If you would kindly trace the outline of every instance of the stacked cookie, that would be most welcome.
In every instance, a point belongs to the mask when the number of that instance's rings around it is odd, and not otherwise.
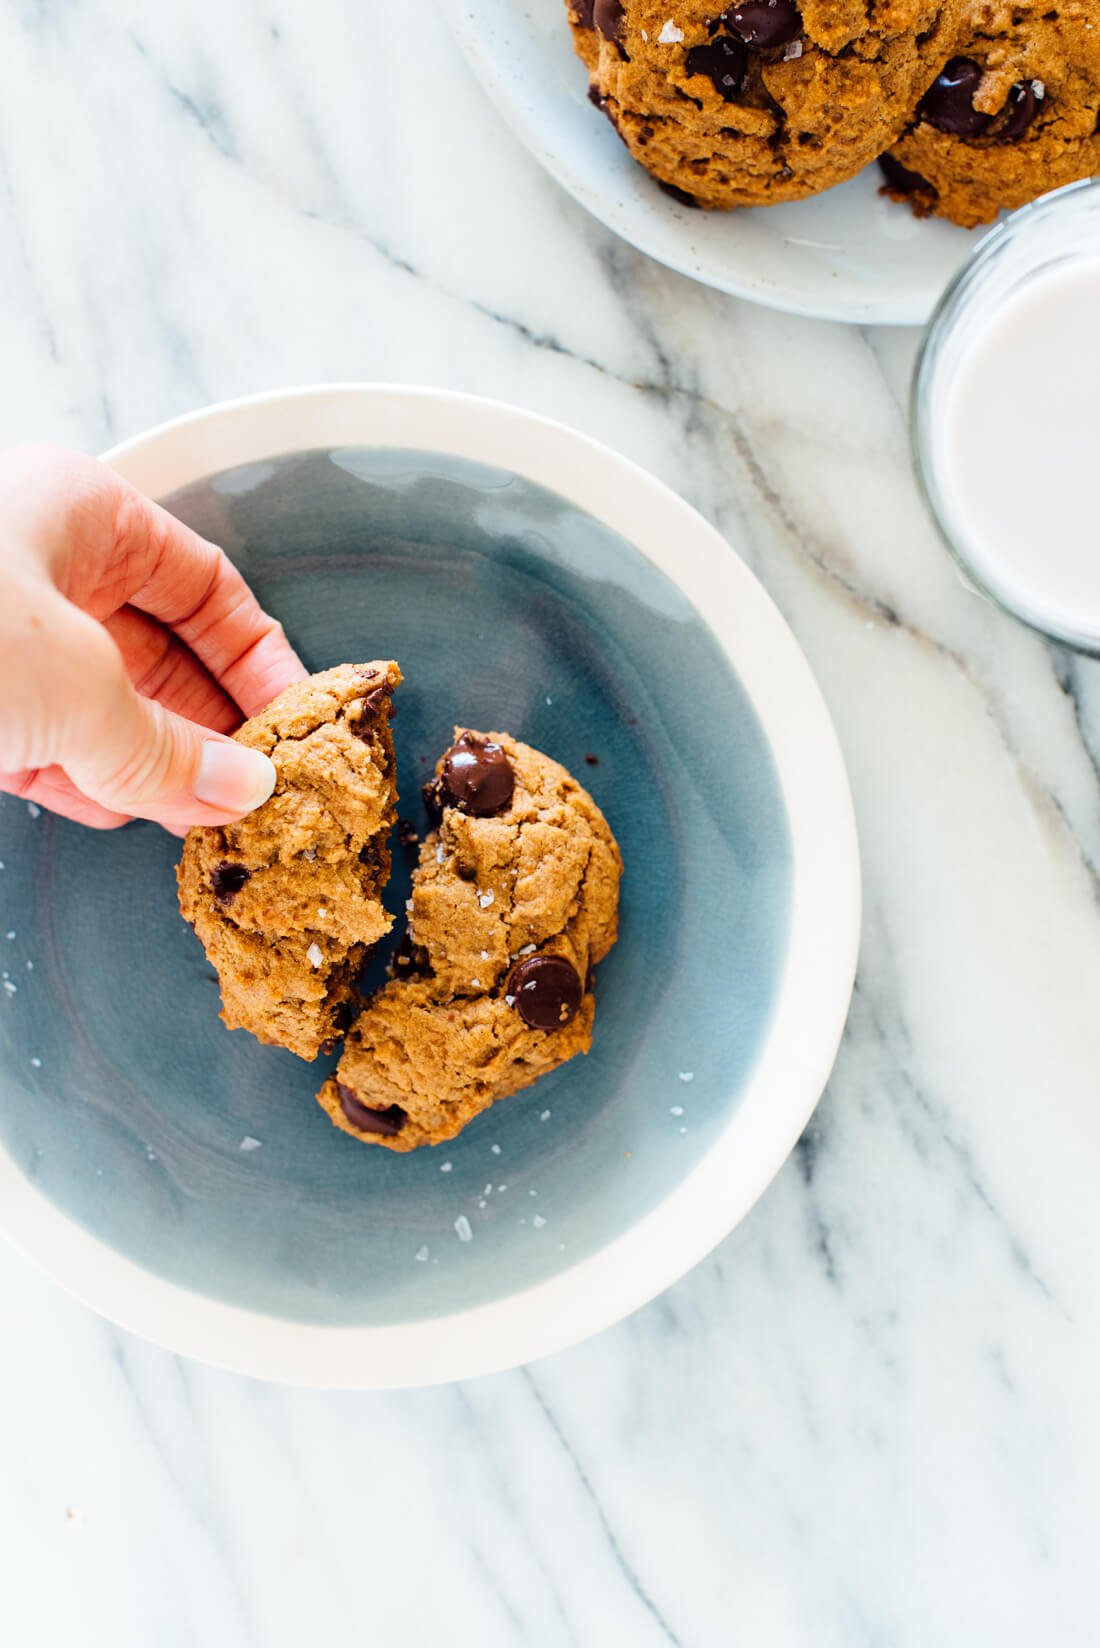
[[[343,1057],[317,1098],[336,1126],[357,1138],[402,1152],[453,1138],[475,1115],[590,1047],[594,1016],[593,969],[616,941],[621,857],[606,820],[588,793],[556,762],[504,734],[459,729],[425,793],[432,823],[414,876],[406,934],[391,966],[391,981],[364,1003],[357,992],[357,978],[377,941],[393,924],[380,899],[390,868],[388,840],[396,809],[390,698],[401,674],[393,662],[333,669],[292,687],[236,736],[271,755],[279,778],[272,799],[236,825],[190,832],[179,871],[180,903],[220,977],[225,1022],[311,1059],[348,1032]]]
[[[742,0],[721,11],[702,0],[565,0],[578,52],[590,70],[590,98],[610,119],[629,149],[666,190],[685,203],[722,209],[800,199],[839,183],[881,157],[888,191],[907,200],[920,215],[936,213],[973,226],[1062,183],[1100,171],[1100,20],[1094,0],[1063,0],[1057,7],[1021,0]]]

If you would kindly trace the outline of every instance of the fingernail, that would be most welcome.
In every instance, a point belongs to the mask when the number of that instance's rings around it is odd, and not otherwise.
[[[243,814],[259,806],[271,796],[276,782],[276,770],[270,758],[260,752],[235,743],[210,740],[203,745],[193,791],[197,800],[213,807]]]

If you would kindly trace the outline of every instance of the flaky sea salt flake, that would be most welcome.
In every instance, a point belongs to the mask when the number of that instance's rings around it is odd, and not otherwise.
[[[40,1069],[42,1066],[42,1060],[38,1057],[32,1057],[30,1060],[31,1067],[35,1069]]]
[[[685,38],[684,32],[673,20],[669,19],[664,24],[658,36],[658,44],[680,44]]]
[[[239,1147],[239,1151],[246,1153],[262,1148],[262,1141],[250,1135],[246,1135],[240,1142]]]
[[[540,1113],[540,1121],[545,1122],[550,1119],[552,1113],[550,1109],[547,1109]]]
[[[679,1080],[685,1083],[689,1083],[694,1080],[694,1072],[686,1072],[679,1072]]]
[[[450,1161],[446,1161],[440,1165],[440,1173],[450,1173],[453,1169],[453,1163]]]
[[[459,1215],[454,1222],[454,1228],[460,1241],[467,1244],[473,1240],[473,1232],[468,1219],[465,1215]]]
[[[495,1143],[490,1146],[491,1153],[495,1155],[500,1155],[502,1147],[497,1143]]]
[[[427,1262],[430,1255],[430,1251],[428,1245],[422,1245],[417,1251],[415,1255],[415,1259],[420,1262]]]
[[[27,811],[32,819],[37,819],[41,814],[41,808],[32,801],[28,801],[27,806]]]
[[[670,1107],[670,1114],[677,1118],[684,1115],[684,1107],[677,1105]]]
[[[307,951],[307,957],[313,967],[317,968],[322,965],[324,958],[323,953],[317,943],[314,940],[310,945]]]
[[[493,904],[495,895],[492,891],[478,894],[478,901],[479,905],[483,910],[489,907]]]
[[[796,60],[800,58],[803,52],[803,45],[800,39],[787,44],[783,54],[783,61],[789,61]]]
[[[542,1215],[535,1215],[532,1221],[533,1228],[540,1229],[546,1226],[547,1221]]]

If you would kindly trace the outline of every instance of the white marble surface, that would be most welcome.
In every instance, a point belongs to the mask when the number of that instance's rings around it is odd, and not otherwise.
[[[6,1648],[258,1648],[451,1645],[907,1648],[1083,1644],[1100,1639],[1095,1543],[1100,1444],[1093,1402],[1100,1383],[1100,783],[1100,676],[1095,666],[1055,653],[962,591],[923,518],[907,467],[904,398],[914,339],[785,319],[697,289],[616,243],[541,176],[482,100],[430,5],[285,0],[13,0],[0,11],[0,440],[47,437],[94,449],[203,402],[297,381],[368,377],[443,384],[511,399],[579,425],[668,478],[731,537],[787,612],[831,699],[851,768],[865,851],[867,916],[860,986],[838,1068],[808,1136],[761,1205],[717,1253],[661,1301],[599,1340],[526,1371],[463,1387],[400,1395],[321,1395],[271,1388],[180,1362],[100,1323],[0,1248],[0,1640]],[[1020,416],[1041,416],[1042,386],[1021,385]]]

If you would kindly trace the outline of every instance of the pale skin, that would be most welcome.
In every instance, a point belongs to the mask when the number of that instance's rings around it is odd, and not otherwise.
[[[244,815],[269,797],[276,776],[269,758],[234,743],[226,736],[306,672],[277,621],[265,613],[226,556],[94,459],[50,447],[24,447],[0,454],[0,789],[96,829],[114,828],[134,817],[150,819],[181,835],[191,826],[224,824]]]

